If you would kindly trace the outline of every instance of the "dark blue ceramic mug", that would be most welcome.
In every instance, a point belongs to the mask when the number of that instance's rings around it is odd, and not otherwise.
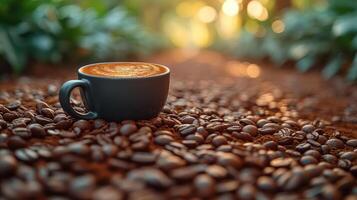
[[[158,66],[164,69],[162,73],[150,76],[136,77],[121,77],[99,76],[83,73],[82,69],[94,65],[108,64],[109,63],[97,63],[84,66],[78,69],[78,80],[71,80],[64,83],[60,90],[59,99],[64,111],[75,118],[84,119],[94,119],[99,118],[110,121],[149,119],[157,116],[163,107],[166,101],[168,93],[170,80],[170,71],[168,67],[157,64],[149,64]],[[70,98],[72,90],[77,87],[79,87],[83,102],[88,111],[87,113],[81,113],[74,110],[70,102]],[[115,64],[138,64],[138,62],[115,62]]]

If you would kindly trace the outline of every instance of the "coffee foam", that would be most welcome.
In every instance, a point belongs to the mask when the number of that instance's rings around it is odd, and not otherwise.
[[[100,64],[88,66],[81,69],[81,73],[82,72],[86,74],[99,76],[114,77],[142,77],[151,76],[163,73],[167,70],[165,68],[154,64],[146,63],[109,63],[107,64]]]

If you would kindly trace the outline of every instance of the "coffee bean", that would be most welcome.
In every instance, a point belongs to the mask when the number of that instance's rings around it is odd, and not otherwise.
[[[336,164],[338,160],[336,156],[330,154],[326,154],[322,156],[322,159],[329,163],[334,164]]]
[[[339,191],[338,191],[335,189],[337,188],[332,185],[328,184],[324,186],[323,185],[322,192],[322,198],[327,200],[331,200],[340,199],[340,195]]]
[[[310,133],[314,131],[315,129],[316,128],[312,125],[310,124],[306,124],[308,125],[304,125],[302,128],[302,132],[303,131],[306,133]]]
[[[277,158],[273,160],[270,163],[271,166],[276,167],[287,167],[291,165],[293,161],[291,158]]]
[[[257,187],[262,190],[266,191],[271,192],[275,191],[277,187],[275,182],[274,179],[271,178],[267,176],[262,176],[258,178],[257,183]]]
[[[79,120],[73,123],[73,127],[76,128],[76,127],[82,130],[82,131],[86,130],[90,130],[92,127],[92,126],[89,121],[85,120]]]
[[[11,123],[12,123],[14,127],[26,127],[26,125],[32,120],[29,118],[16,118],[18,119],[14,119]]]
[[[341,142],[341,140],[336,138],[332,138],[332,139],[327,140],[326,144],[331,148],[339,149],[344,148],[344,144],[342,140]]]
[[[0,158],[0,176],[3,177],[12,175],[15,171],[17,166],[17,162],[15,158],[11,155],[1,155]]]
[[[339,167],[343,169],[347,170],[352,166],[352,162],[349,160],[345,159],[342,159],[338,160],[338,167]]]
[[[247,125],[243,127],[242,131],[248,133],[252,136],[256,136],[258,132],[258,128],[256,126],[252,125]]]
[[[244,132],[233,132],[232,135],[233,136],[238,139],[245,141],[253,141],[254,138],[248,133]]]
[[[53,122],[53,120],[49,118],[43,116],[37,115],[34,117],[36,122],[42,125],[45,125]]]
[[[18,114],[15,112],[9,112],[4,114],[3,115],[3,119],[8,122],[11,122],[17,118],[18,118]]]
[[[308,143],[302,143],[296,146],[296,150],[300,152],[304,152],[310,149],[311,147],[312,146]]]
[[[149,185],[156,188],[166,188],[172,185],[173,184],[172,180],[168,178],[165,174],[157,169],[153,168],[139,168],[141,169],[136,169],[132,170],[128,173],[127,177],[129,180],[140,181],[144,182]]]
[[[195,132],[197,128],[196,127],[195,125],[191,124],[182,124],[184,125],[180,125],[178,129],[178,131],[182,136],[186,136]]]
[[[237,189],[239,185],[237,181],[235,180],[227,180],[229,181],[225,181],[218,183],[217,183],[216,187],[216,191],[219,193],[233,192],[234,191]]]
[[[216,136],[215,136],[212,141],[212,144],[216,146],[218,146],[222,145],[227,144],[227,141],[225,137],[220,135]]]
[[[53,119],[54,117],[54,111],[52,109],[48,108],[42,108],[40,112],[43,116],[48,118]]]
[[[41,138],[42,137],[46,136],[46,133],[42,125],[38,124],[34,123],[36,124],[30,124],[28,127],[29,131],[30,131],[32,136]]]
[[[347,141],[346,144],[352,147],[357,147],[357,139],[351,139]]]
[[[217,178],[224,178],[228,173],[226,169],[219,165],[212,165],[207,168],[206,173],[212,177]]]
[[[95,187],[96,181],[95,183],[95,178],[91,175],[85,175],[77,177],[70,182],[69,187],[69,191],[72,195],[74,198],[83,199],[88,199],[92,196],[92,192]]]
[[[46,103],[42,101],[37,101],[36,105],[36,109],[38,113],[41,113],[41,110],[44,108],[49,108],[49,105]]]
[[[156,144],[162,145],[166,145],[175,140],[170,136],[168,135],[158,135],[154,140]]]
[[[157,157],[155,154],[144,152],[137,152],[133,154],[131,158],[132,161],[143,164],[149,164],[155,162],[155,161]]]
[[[352,151],[350,152],[345,152],[341,154],[340,158],[342,159],[346,159],[352,161],[356,160],[357,158],[357,152],[352,152]]]
[[[315,157],[308,155],[301,157],[300,162],[302,165],[317,164],[318,162],[318,161]]]
[[[309,150],[305,152],[304,155],[309,155],[314,157],[314,158],[318,159],[322,156],[321,155],[317,150]]]
[[[239,199],[246,200],[251,200],[255,199],[256,190],[255,187],[250,184],[245,184],[238,188],[238,189],[236,194]]]
[[[124,194],[119,191],[115,188],[110,186],[106,186],[99,188],[94,191],[93,194],[93,200],[104,200],[102,199],[111,200],[119,200],[123,199]]]
[[[269,142],[265,142],[263,145],[267,148],[273,150],[277,150],[278,148],[278,144],[274,141],[267,141]]]
[[[127,136],[135,132],[136,130],[137,132],[137,128],[135,124],[128,123],[130,124],[125,124],[121,126],[120,131],[121,134],[125,136]]]
[[[16,136],[12,136],[7,140],[7,144],[10,149],[17,149],[26,147],[27,145],[26,141],[21,138],[22,137]]]
[[[14,101],[6,105],[6,109],[7,108],[10,110],[15,110],[21,106],[21,101]]]
[[[20,128],[16,128],[12,130],[14,135],[19,136],[22,138],[27,139],[25,138],[30,138],[31,134],[27,129],[28,128],[24,128],[18,127]]]
[[[208,197],[213,194],[214,194],[215,184],[215,180],[208,175],[204,174],[200,174],[202,175],[198,175],[194,180],[194,186],[198,194],[198,196],[203,197]]]

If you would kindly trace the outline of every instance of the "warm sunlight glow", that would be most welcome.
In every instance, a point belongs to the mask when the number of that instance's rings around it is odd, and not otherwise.
[[[235,61],[229,61],[226,66],[226,71],[231,75],[237,77],[243,77],[256,78],[260,76],[261,72],[260,68],[259,66],[255,64],[243,63]]]
[[[281,33],[285,30],[285,26],[284,22],[280,20],[277,20],[273,22],[272,25],[272,30],[276,33]]]
[[[190,18],[195,16],[199,9],[204,5],[203,2],[199,1],[183,1],[179,3],[176,8],[176,12],[179,16],[184,17]]]
[[[219,19],[217,25],[217,30],[220,36],[224,39],[231,39],[238,36],[240,27],[241,27],[241,17],[239,16],[230,16],[226,15],[222,12],[220,12]]]
[[[254,64],[249,64],[246,70],[247,74],[247,76],[249,76],[251,78],[255,78],[259,77],[260,73],[260,67],[258,65]]]
[[[229,16],[234,16],[238,14],[239,10],[239,5],[237,1],[235,0],[225,0],[222,6],[222,9],[223,13]]]
[[[253,1],[250,1],[247,7],[247,11],[249,16],[252,18],[259,19],[257,20],[263,21],[267,20],[269,16],[268,11],[260,2],[256,0],[251,0]]]
[[[212,44],[213,40],[212,34],[210,32],[206,24],[196,21],[192,21],[191,24],[190,34],[191,34],[193,45],[196,47],[201,47],[199,48],[207,47]]]
[[[200,9],[197,14],[198,19],[205,23],[209,23],[214,21],[215,20],[217,16],[217,12],[216,11],[213,7],[209,6],[204,6],[201,8]]]
[[[184,26],[176,21],[172,20],[173,19],[168,19],[164,24],[164,31],[165,33],[173,44],[177,47],[184,47],[189,46],[189,34]]]

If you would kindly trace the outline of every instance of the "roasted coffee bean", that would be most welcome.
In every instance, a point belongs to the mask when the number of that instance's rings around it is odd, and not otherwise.
[[[215,136],[212,141],[212,144],[216,146],[220,146],[226,144],[227,144],[227,140],[224,136],[218,135],[219,136]]]
[[[342,140],[341,142],[341,140],[336,138],[332,138],[332,139],[327,140],[326,144],[331,148],[339,149],[344,148],[344,144]]]
[[[34,137],[38,137],[40,138],[46,136],[46,132],[42,125],[38,124],[34,123],[36,124],[30,124],[28,127],[29,131],[30,131],[32,136]]]
[[[131,158],[132,161],[143,164],[147,164],[154,163],[157,157],[156,155],[152,153],[142,152],[137,152],[133,154]]]
[[[243,127],[242,131],[248,133],[252,136],[256,136],[258,132],[258,128],[256,126],[252,125],[247,125]]]
[[[127,178],[130,180],[137,181],[141,181],[153,187],[160,188],[166,188],[172,185],[173,183],[171,179],[167,177],[164,173],[157,169],[153,168],[139,168],[141,169],[136,169],[132,170],[128,173]]]
[[[34,117],[36,122],[42,125],[45,125],[53,122],[53,120],[49,118],[43,116],[37,115]]]
[[[244,132],[233,132],[232,135],[233,136],[238,139],[245,141],[253,141],[253,137],[248,133]]]
[[[350,152],[345,152],[341,154],[340,158],[342,159],[346,159],[352,161],[356,160],[357,158],[357,152],[352,152],[352,151]]]
[[[310,149],[311,147],[312,146],[308,143],[302,143],[296,146],[296,150],[300,152],[304,152]]]
[[[357,147],[357,139],[351,139],[347,141],[346,144],[352,147]]]
[[[136,130],[137,132],[137,126],[135,124],[129,123],[130,124],[125,124],[121,126],[120,131],[121,134],[125,136],[127,136],[135,132]]]
[[[245,184],[241,186],[238,189],[236,194],[239,199],[246,200],[251,200],[255,199],[256,191],[255,187],[253,185],[249,184]]]
[[[317,164],[318,162],[318,161],[315,157],[308,155],[301,157],[300,162],[302,165]]]
[[[103,187],[96,189],[93,193],[93,200],[119,200],[123,199],[124,194],[119,191],[115,188],[110,186],[103,186]]]
[[[12,136],[7,140],[7,144],[10,149],[17,149],[26,147],[27,145],[26,141],[21,138],[22,137],[16,136]]]
[[[158,135],[154,140],[156,144],[162,145],[166,145],[175,140],[169,135]]]
[[[3,119],[8,122],[11,122],[17,118],[18,118],[18,114],[15,112],[9,112],[4,114],[3,115]]]
[[[267,176],[262,176],[258,178],[257,183],[257,187],[262,190],[270,192],[274,192],[275,191],[277,187],[275,182],[274,179],[271,178]]]
[[[73,123],[73,128],[78,128],[82,130],[82,131],[86,130],[90,130],[92,127],[92,126],[89,121],[85,120],[79,120]]]
[[[274,141],[267,141],[269,142],[265,142],[263,145],[267,148],[273,150],[277,150],[278,148],[278,144]]]
[[[212,177],[217,178],[222,178],[226,177],[228,173],[226,169],[223,167],[219,165],[212,165],[208,167],[207,168],[206,173]]]
[[[48,108],[42,108],[40,112],[42,115],[48,118],[53,119],[54,117],[54,111],[52,109]]]
[[[96,182],[95,181],[95,177],[91,175],[85,175],[77,177],[70,182],[69,187],[69,191],[71,195],[75,198],[80,199],[89,199],[92,195],[93,190],[95,187]]]
[[[310,133],[314,131],[315,129],[316,128],[312,125],[310,124],[306,124],[308,125],[304,125],[302,128],[302,132],[303,131],[306,133]]]
[[[14,127],[26,127],[26,125],[32,120],[29,118],[16,118],[18,119],[14,119],[11,123],[12,123]]]
[[[6,109],[7,108],[10,110],[15,110],[21,106],[21,101],[14,101],[6,105]]]
[[[19,136],[22,138],[27,139],[25,138],[30,138],[31,134],[27,129],[28,128],[24,128],[18,127],[20,128],[16,128],[12,130],[14,135]]]
[[[17,161],[13,156],[8,154],[8,155],[5,154],[0,156],[0,176],[3,177],[12,175],[15,171],[17,167]]]
[[[214,194],[215,184],[215,180],[211,177],[210,176],[205,174],[200,174],[202,175],[198,175],[194,180],[194,186],[198,194],[198,196],[203,197],[208,197],[213,194]]]
[[[314,158],[318,159],[322,156],[321,155],[317,150],[309,150],[305,152],[304,155],[309,155],[314,157]]]
[[[195,125],[189,124],[183,124],[182,126],[181,124],[178,130],[178,131],[182,136],[186,136],[195,132],[197,128]]]
[[[287,167],[291,165],[293,161],[291,158],[277,158],[273,160],[270,163],[271,166],[276,167]]]
[[[0,130],[7,128],[7,122],[4,120],[0,119]]]
[[[327,162],[332,164],[336,164],[338,160],[336,156],[329,154],[324,154],[326,155],[322,155],[322,159]]]

